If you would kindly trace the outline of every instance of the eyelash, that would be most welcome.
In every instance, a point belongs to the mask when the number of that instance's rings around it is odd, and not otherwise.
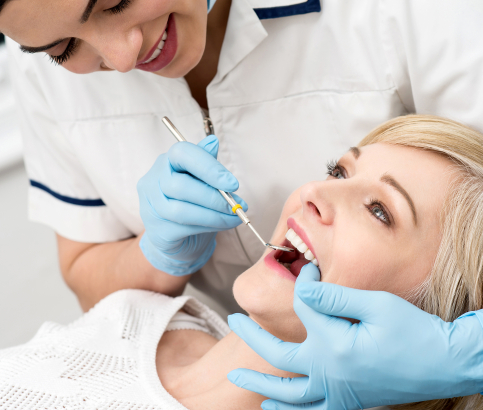
[[[122,13],[125,9],[131,5],[132,1],[133,0],[121,0],[117,5],[105,11],[110,13],[111,14],[118,14]]]
[[[340,166],[336,160],[329,160],[327,164],[327,173],[330,177],[331,176],[335,177],[334,174],[335,171],[339,171],[343,176],[345,176],[344,169]]]
[[[76,50],[79,44],[79,43],[76,38],[71,38],[65,50],[61,55],[57,56],[48,55],[50,56],[51,62],[57,65],[62,65],[67,61],[69,60]]]
[[[77,49],[79,45],[79,41],[75,38],[71,38],[65,50],[61,55],[57,56],[50,56],[51,62],[57,65],[62,65],[70,59]],[[122,13],[125,9],[131,5],[132,0],[121,0],[117,5],[104,11],[114,15]]]
[[[389,227],[392,225],[392,220],[384,205],[379,201],[375,199],[371,199],[366,207],[371,214],[379,221]],[[327,163],[327,174],[332,177],[337,178],[334,174],[337,171],[341,173],[341,175],[345,177],[345,170],[339,165],[337,161],[332,160]],[[382,219],[374,214],[373,210],[377,208],[381,209],[384,219]]]

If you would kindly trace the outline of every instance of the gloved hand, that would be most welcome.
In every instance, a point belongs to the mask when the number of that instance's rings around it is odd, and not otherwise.
[[[284,379],[245,369],[237,369],[228,374],[228,378],[236,385],[274,399],[263,402],[262,408],[283,410],[308,408],[312,409],[347,410],[368,408],[377,406],[475,394],[483,391],[483,331],[480,321],[481,311],[465,314],[452,323],[448,323],[419,309],[406,301],[389,293],[357,290],[320,282],[319,270],[312,264],[308,264],[302,270],[296,282],[294,308],[307,330],[307,338],[302,344],[286,343],[266,332],[246,316],[239,314],[229,316],[229,325],[252,349],[276,368],[309,376],[290,379]],[[339,317],[357,318],[361,322],[354,324]]]
[[[187,142],[179,142],[174,144],[167,153],[160,155],[148,173],[139,180],[137,187],[140,203],[140,213],[146,230],[140,242],[140,246],[146,258],[155,268],[176,276],[180,276],[196,272],[206,263],[213,253],[216,245],[215,238],[217,232],[234,228],[242,222],[217,190],[232,192],[238,190],[238,181],[227,169],[216,160],[219,146],[218,140],[213,134],[204,139],[197,145]],[[248,207],[242,199],[233,194],[234,198],[246,211]]]

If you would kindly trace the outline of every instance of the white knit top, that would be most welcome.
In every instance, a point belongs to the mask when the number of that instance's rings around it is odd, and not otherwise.
[[[0,350],[0,409],[30,410],[37,409],[75,410],[79,409],[114,410],[187,410],[163,388],[157,374],[155,359],[158,342],[165,331],[179,329],[192,329],[205,331],[218,339],[229,333],[229,328],[219,315],[191,297],[172,298],[151,292],[139,290],[123,290],[108,296],[78,320],[67,326],[46,322],[31,341],[21,346]],[[177,312],[182,308],[187,313]]]

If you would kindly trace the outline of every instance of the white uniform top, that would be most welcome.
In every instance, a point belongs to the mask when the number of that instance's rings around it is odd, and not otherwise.
[[[339,156],[376,126],[389,118],[412,112],[428,113],[450,117],[483,131],[483,7],[482,1],[422,0],[307,0],[233,0],[217,73],[207,89],[208,109],[220,142],[219,160],[240,180],[239,193],[250,206],[248,213],[255,227],[268,240],[277,221],[285,199],[294,189],[311,180],[324,179],[326,161]],[[166,114],[191,142],[198,142],[205,136],[202,113],[184,79],[167,79],[137,69],[126,74],[101,72],[87,75],[76,75],[53,65],[42,55],[23,55],[10,43],[14,63],[13,74],[21,108],[27,170],[32,182],[30,193],[30,218],[52,226],[60,235],[76,241],[95,242],[114,241],[140,234],[144,228],[140,217],[136,183],[150,168],[159,154],[166,152],[175,141],[160,120]],[[194,285],[215,297],[229,309],[236,310],[230,291],[234,278],[261,255],[263,248],[250,230],[243,225],[235,230],[218,234],[215,254],[206,267],[192,278]]]

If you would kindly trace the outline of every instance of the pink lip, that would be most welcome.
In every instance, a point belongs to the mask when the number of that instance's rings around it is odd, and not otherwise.
[[[266,264],[269,269],[273,270],[282,277],[286,279],[288,279],[294,282],[296,281],[296,277],[287,269],[282,265],[275,260],[275,255],[278,251],[273,250],[264,259],[265,264]]]
[[[157,72],[169,64],[173,59],[177,50],[177,40],[175,20],[173,14],[168,17],[167,26],[161,35],[161,36],[145,57],[141,61],[136,64],[136,68],[144,71],[153,72]],[[163,36],[165,30],[167,33],[167,37],[163,48],[159,56],[149,63],[143,63],[151,58]]]

